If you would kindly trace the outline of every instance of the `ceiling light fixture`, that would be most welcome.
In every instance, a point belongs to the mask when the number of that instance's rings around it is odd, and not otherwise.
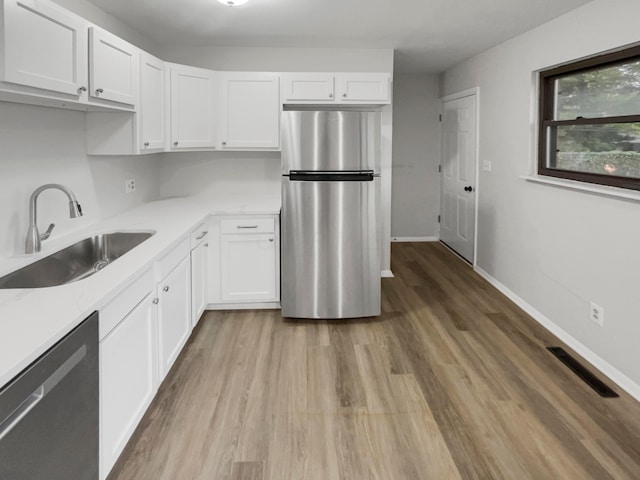
[[[218,0],[219,3],[232,7],[239,6],[244,4],[248,2],[248,0]]]

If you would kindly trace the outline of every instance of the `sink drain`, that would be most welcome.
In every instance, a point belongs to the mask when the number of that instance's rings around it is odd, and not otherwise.
[[[109,261],[107,260],[99,260],[94,264],[93,269],[96,273],[97,272],[106,267],[109,263]]]

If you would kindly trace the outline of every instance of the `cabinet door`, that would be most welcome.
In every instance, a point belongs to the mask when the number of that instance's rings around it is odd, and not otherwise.
[[[211,71],[197,68],[182,66],[171,66],[170,94],[171,98],[171,149],[176,150],[188,148],[213,148],[215,144],[215,100],[216,92],[215,73]]]
[[[89,93],[91,97],[133,105],[136,105],[138,78],[138,51],[134,46],[108,32],[92,26],[89,30],[90,88]]]
[[[191,312],[192,310],[191,323],[192,327],[196,326],[206,306],[207,278],[207,274],[206,269],[208,244],[206,240],[197,245],[191,252],[191,277],[192,303]]]
[[[280,113],[279,94],[279,76],[275,74],[247,73],[221,73],[218,78],[220,85],[220,134],[222,149],[255,148],[278,148],[280,135],[279,124]]]
[[[150,294],[118,324],[100,344],[100,411],[101,477],[105,479],[153,398],[158,387],[158,370],[156,308],[152,302],[154,296]]]
[[[52,3],[33,0],[4,0],[4,80],[13,83],[72,95],[78,98],[87,88],[87,22]]]
[[[381,104],[389,103],[390,81],[389,75],[384,73],[361,73],[359,74],[340,74],[336,76],[336,92],[340,102],[374,103]]]
[[[165,94],[166,90],[165,81],[164,62],[156,57],[143,52],[140,57],[140,105],[139,142],[141,151],[156,150],[162,150],[165,145]]]
[[[275,234],[226,234],[221,236],[221,301],[231,303],[253,301],[277,301],[276,294],[276,247]]]
[[[283,76],[284,88],[284,101],[324,103],[327,102],[331,103],[335,101],[334,88],[334,78],[333,74],[323,73],[292,73]]]
[[[188,338],[191,331],[191,298],[190,285],[191,281],[190,266],[190,260],[187,256],[158,286],[158,319],[159,341],[160,375],[161,380],[166,376]]]

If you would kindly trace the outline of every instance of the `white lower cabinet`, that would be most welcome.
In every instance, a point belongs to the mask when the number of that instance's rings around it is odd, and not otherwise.
[[[184,346],[191,332],[191,282],[190,259],[187,255],[179,265],[160,282],[157,287],[158,309],[158,325],[160,372],[160,378],[164,379]]]
[[[222,234],[221,239],[221,298],[222,302],[235,303],[249,301],[276,301],[276,245],[274,232],[267,234]]]
[[[112,300],[100,310],[99,326],[100,334],[100,479],[105,480],[151,402],[160,384],[179,355],[191,333],[191,271],[190,240],[188,234],[177,246],[155,262],[155,266],[130,283]]]
[[[276,307],[280,299],[279,222],[279,215],[237,216],[213,217],[209,225],[210,244],[208,260],[209,300],[209,308],[254,308],[259,306]]]
[[[153,274],[149,272],[132,285],[100,312],[101,338],[99,349],[100,355],[100,479],[106,478],[151,402],[158,388],[158,348],[155,297],[153,290]],[[109,332],[105,330],[116,324]],[[139,301],[130,311],[131,305]]]

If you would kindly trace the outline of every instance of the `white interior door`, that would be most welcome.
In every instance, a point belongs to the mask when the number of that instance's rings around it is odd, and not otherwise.
[[[476,131],[476,95],[471,95],[443,102],[441,135],[442,149],[441,202],[440,240],[470,262],[474,263],[475,247],[476,171],[477,146]]]

